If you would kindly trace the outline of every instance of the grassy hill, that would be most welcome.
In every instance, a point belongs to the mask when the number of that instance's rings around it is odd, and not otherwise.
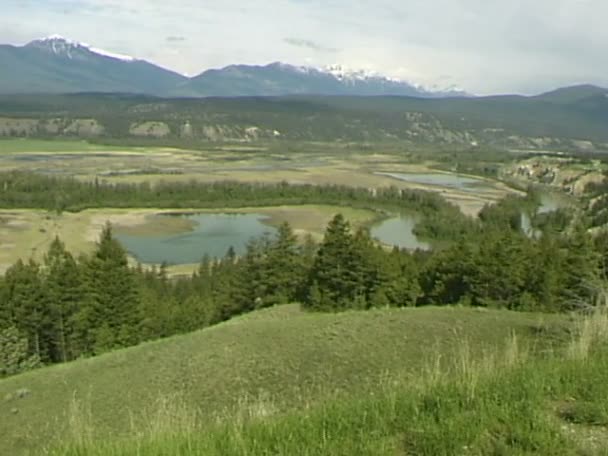
[[[234,422],[248,417],[273,416],[291,410],[313,407],[327,400],[352,395],[366,396],[398,378],[401,382],[419,378],[422,372],[439,361],[451,366],[467,346],[467,358],[477,358],[504,345],[513,333],[538,351],[563,342],[572,322],[565,316],[475,310],[463,308],[434,308],[379,310],[338,314],[307,314],[292,305],[257,312],[202,331],[107,354],[99,357],[46,368],[0,381],[0,420],[2,431],[0,454],[37,454],[42,448],[81,438],[119,438],[144,432],[155,422],[160,426],[175,415],[190,417],[181,426],[187,429]]]

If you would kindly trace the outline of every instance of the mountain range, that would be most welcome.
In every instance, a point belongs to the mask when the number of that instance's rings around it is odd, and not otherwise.
[[[428,90],[410,83],[363,71],[350,71],[338,65],[321,69],[296,66],[278,62],[263,66],[245,65],[233,65],[220,69],[212,69],[190,78],[146,61],[102,50],[89,45],[54,35],[49,37],[33,41],[23,46],[0,45],[0,94],[39,93],[76,93],[87,92],[144,94],[165,97],[215,97],[299,95],[303,94],[364,96],[389,95],[434,98],[466,96],[466,92],[456,89],[438,90]]]

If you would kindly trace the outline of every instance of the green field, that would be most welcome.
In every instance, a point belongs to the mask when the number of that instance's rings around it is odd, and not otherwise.
[[[103,151],[118,151],[128,149],[124,147],[111,146],[92,144],[83,140],[45,140],[26,138],[20,139],[0,139],[0,153],[17,153],[38,152],[42,153],[57,152],[80,152]]]
[[[476,456],[501,455],[602,456],[608,455],[608,343],[608,315],[604,311],[580,322],[570,342],[561,350],[535,357],[517,336],[512,336],[504,347],[488,351],[483,356],[474,356],[467,342],[457,341],[456,355],[447,359],[438,357],[436,362],[413,378],[384,379],[366,391],[335,396],[320,403],[279,414],[264,402],[206,428],[197,424],[196,415],[188,402],[162,401],[146,420],[147,428],[126,440],[116,435],[108,440],[95,438],[86,429],[84,415],[78,415],[71,443],[60,445],[50,454],[69,456],[144,455],[157,456],[218,455],[317,455],[340,456],[361,455],[378,456],[409,455],[434,456],[471,455]]]
[[[531,346],[536,352],[561,344],[568,338],[569,318],[564,316],[488,311],[460,308],[433,308],[380,310],[339,314],[303,314],[295,304],[257,312],[198,332],[111,353],[94,358],[46,368],[0,381],[0,421],[3,427],[3,437],[0,441],[0,454],[18,455],[82,436],[91,430],[91,438],[128,437],[146,431],[155,413],[171,413],[184,405],[194,414],[192,426],[200,430],[248,417],[280,416],[285,411],[314,407],[325,401],[355,394],[365,397],[394,382],[415,382],[425,370],[440,363],[448,371],[465,346],[471,361],[504,346],[513,334],[517,333],[521,346]],[[25,388],[29,393],[22,399],[13,398],[14,393]]]

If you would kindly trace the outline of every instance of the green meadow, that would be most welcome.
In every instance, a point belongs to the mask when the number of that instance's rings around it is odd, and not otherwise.
[[[70,363],[44,368],[0,381],[0,412],[3,434],[0,444],[0,454],[37,454],[52,447],[58,454],[280,454],[305,443],[309,454],[332,454],[347,439],[353,439],[340,455],[369,438],[369,444],[396,443],[382,430],[349,428],[373,420],[391,420],[391,415],[381,416],[386,411],[366,407],[385,407],[391,390],[397,395],[425,389],[430,374],[436,386],[464,369],[474,382],[483,375],[475,371],[490,359],[499,361],[505,351],[517,349],[535,358],[559,349],[570,340],[575,321],[566,316],[459,308],[388,309],[338,314],[313,314],[302,312],[297,305],[287,305],[256,312],[197,332]],[[259,436],[270,440],[267,450],[256,449]],[[134,450],[140,439],[149,450],[139,453]],[[322,426],[329,426],[325,439],[311,445],[324,431]],[[187,453],[188,441],[198,446],[197,453]],[[207,445],[220,445],[215,452],[207,453]],[[161,426],[161,432],[150,435],[151,427]],[[160,448],[150,440],[161,439]],[[27,391],[20,399],[19,391]],[[519,357],[519,352],[507,356]]]

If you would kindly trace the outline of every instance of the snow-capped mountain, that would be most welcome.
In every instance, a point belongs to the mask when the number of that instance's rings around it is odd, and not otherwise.
[[[0,93],[64,93],[87,92],[115,92],[153,94],[163,95],[188,79],[183,76],[145,61],[107,51],[82,43],[67,39],[57,35],[33,41],[23,46],[0,45]]]
[[[127,62],[132,62],[136,60],[134,57],[116,53],[93,47],[86,43],[77,42],[63,37],[60,35],[55,34],[41,39],[33,41],[27,44],[27,46],[47,50],[59,56],[63,56],[71,59],[76,57],[83,52],[93,53],[97,55]]]
[[[249,95],[272,96],[301,94],[366,96],[389,95],[406,96],[430,98],[454,96],[467,96],[462,90],[440,90],[432,91],[408,82],[386,77],[378,73],[362,70],[350,70],[343,66],[338,65],[322,68],[295,66],[279,62],[276,62],[265,66],[245,65],[233,65],[217,70],[208,70],[190,80],[184,87],[191,91],[210,96],[244,96]]]
[[[452,90],[428,90],[411,83],[385,77],[378,73],[362,70],[352,70],[340,65],[334,65],[324,68],[303,67],[277,62],[265,66],[245,65],[233,65],[220,69],[208,70],[193,78],[189,78],[140,59],[101,49],[88,44],[71,40],[57,34],[20,46],[0,45],[0,93],[64,93],[87,92],[117,92],[146,94],[160,96],[247,96],[312,95],[396,95],[428,98],[465,95],[464,92]]]

